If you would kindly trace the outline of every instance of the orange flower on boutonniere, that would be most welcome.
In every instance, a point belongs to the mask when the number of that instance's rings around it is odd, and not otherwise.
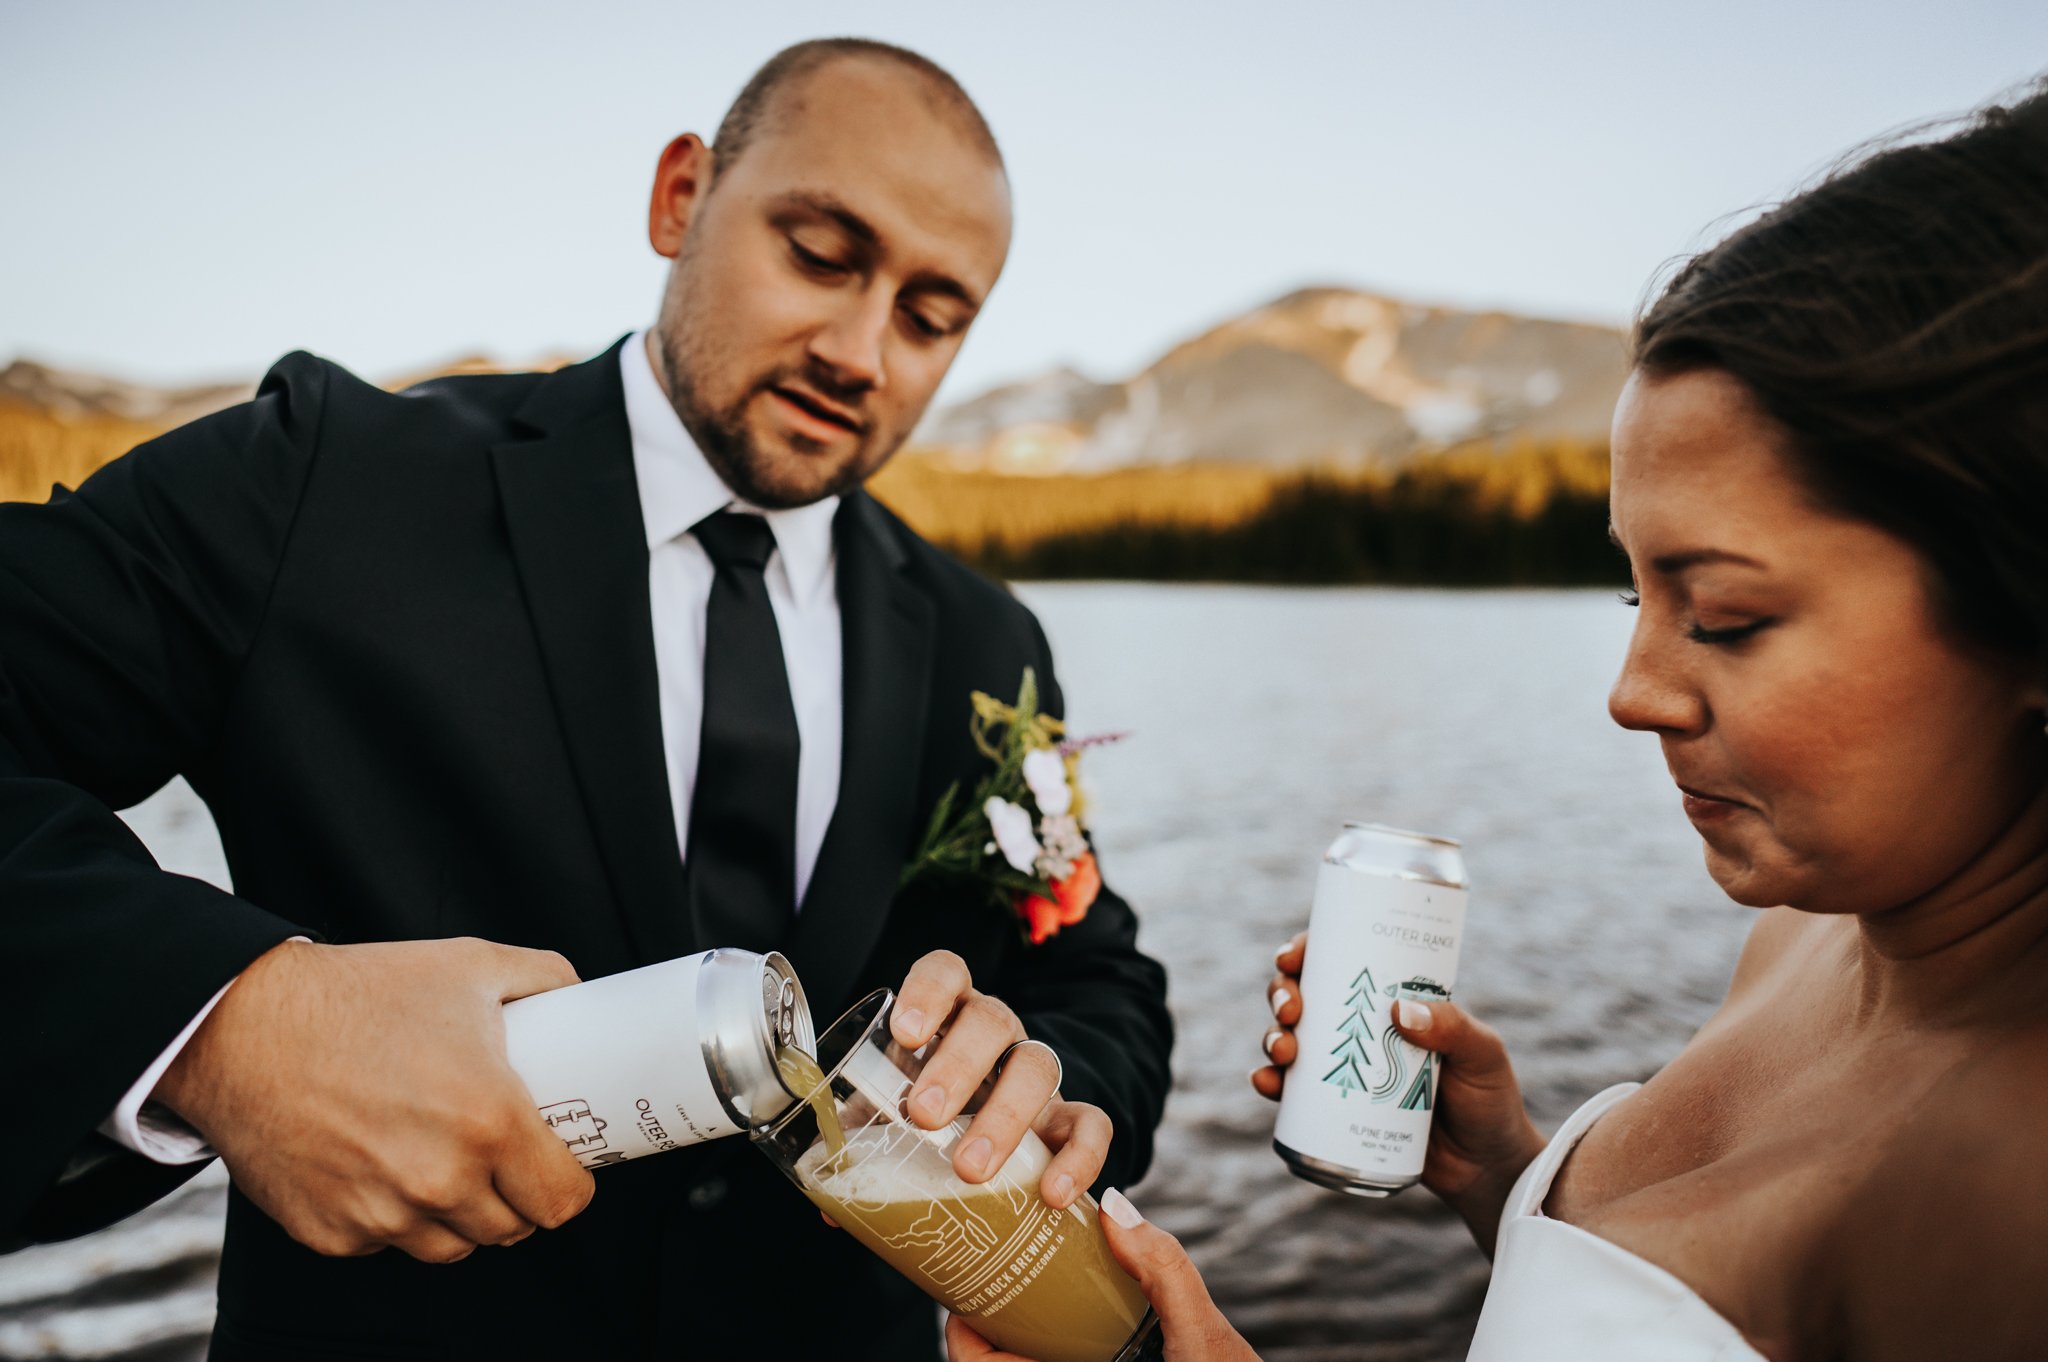
[[[1119,740],[1121,733],[1069,742],[1061,722],[1038,712],[1035,673],[1025,669],[1015,706],[974,691],[972,730],[978,749],[996,765],[958,810],[959,785],[950,786],[935,809],[918,850],[901,875],[898,890],[927,875],[981,884],[994,904],[1011,912],[1032,944],[1042,944],[1062,928],[1082,922],[1101,889],[1101,876],[1083,828],[1077,773],[1080,753],[1089,747]]]
[[[1099,870],[1092,852],[1087,852],[1076,860],[1069,875],[1053,883],[1054,896],[1049,899],[1038,894],[1020,895],[1017,907],[1018,915],[1024,919],[1032,944],[1042,944],[1064,926],[1075,925],[1085,918],[1102,886]]]

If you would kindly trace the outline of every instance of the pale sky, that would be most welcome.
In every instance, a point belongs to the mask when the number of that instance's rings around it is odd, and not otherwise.
[[[752,68],[789,41],[848,32],[911,45],[951,69],[982,105],[1008,156],[1020,217],[1009,268],[940,395],[944,401],[1061,363],[1120,379],[1201,327],[1305,283],[1347,283],[1426,301],[1625,322],[1650,274],[1737,211],[1781,195],[1850,146],[1898,124],[1965,109],[2048,69],[2048,4],[2037,0],[1720,0],[1710,5],[1605,0],[1088,3],[595,3],[247,0],[0,0],[0,362],[19,354],[153,382],[253,376],[286,349],[313,348],[375,379],[476,350],[511,359],[595,351],[651,317],[664,273],[644,240],[646,186],[660,148],[675,132],[709,132]]]

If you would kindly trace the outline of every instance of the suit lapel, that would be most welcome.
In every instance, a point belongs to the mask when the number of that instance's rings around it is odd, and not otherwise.
[[[665,770],[649,597],[648,558],[615,345],[603,355],[544,379],[517,414],[536,434],[492,449],[499,493],[527,607],[536,631],[558,717],[613,893],[639,960],[656,962],[690,950],[684,882]]]
[[[931,600],[908,574],[905,552],[890,533],[884,514],[865,492],[849,495],[835,518],[836,577],[842,617],[844,672],[842,771],[836,808],[787,951],[821,1025],[841,1010],[884,925],[921,811],[914,806],[928,711],[935,613]]]

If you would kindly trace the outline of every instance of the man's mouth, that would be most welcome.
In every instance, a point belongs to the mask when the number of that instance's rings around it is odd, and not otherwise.
[[[770,385],[769,391],[782,400],[820,421],[857,435],[864,434],[865,424],[850,411],[804,390],[786,385]]]

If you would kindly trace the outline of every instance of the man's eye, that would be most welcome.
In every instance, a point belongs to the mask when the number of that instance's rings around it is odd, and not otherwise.
[[[912,329],[918,335],[927,339],[939,339],[948,334],[949,328],[942,323],[936,322],[914,308],[907,308],[904,313]]]
[[[821,275],[840,275],[847,272],[848,267],[841,262],[808,249],[792,237],[789,242],[791,252],[801,267],[810,272]]]

